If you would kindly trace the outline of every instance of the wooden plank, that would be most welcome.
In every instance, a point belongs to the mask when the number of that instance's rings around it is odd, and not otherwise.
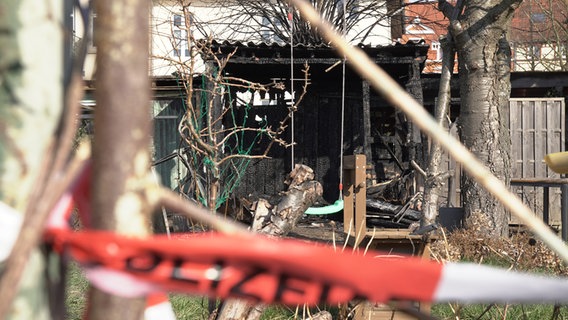
[[[565,98],[558,98],[556,104],[560,112],[560,117],[557,118],[560,120],[560,130],[559,134],[560,138],[560,142],[559,151],[564,151],[566,143],[565,139],[566,129],[565,116],[566,118],[565,107]],[[561,191],[554,192],[554,205],[561,203]],[[560,214],[551,217],[551,221],[557,222],[556,221],[560,222],[563,220]],[[561,213],[561,205],[558,205],[558,209],[555,207],[553,212]],[[558,219],[556,220],[556,216]]]
[[[564,151],[565,141],[565,127],[564,98],[557,98],[551,100],[549,103],[549,110],[550,112],[547,118],[547,137],[546,141],[547,147],[547,153],[551,153],[555,152]],[[554,188],[549,196],[550,225],[560,225],[561,221],[561,192],[560,188]],[[547,177],[557,178],[561,176],[549,169],[547,171]]]
[[[514,100],[510,100],[509,117],[510,121],[509,124],[510,128],[511,144],[511,173],[512,177],[517,177],[521,176],[522,172],[522,157],[520,153],[522,144],[522,131],[520,119],[521,119],[521,115],[520,111],[522,105],[520,101]],[[512,187],[511,189],[517,196],[522,197],[522,187]],[[513,216],[509,215],[509,219],[517,219]]]
[[[366,235],[372,238],[377,240],[392,239],[406,239],[417,240],[422,239],[422,235],[411,235],[408,229],[380,229],[375,231],[371,230],[367,230]]]
[[[344,159],[344,164],[343,162],[344,169],[348,170],[352,170],[355,169],[355,157],[353,156],[345,156]]]
[[[371,124],[370,101],[370,84],[366,81],[362,81],[362,98],[363,120],[363,133],[364,131],[363,140],[363,148],[366,158],[370,160],[368,164],[367,163],[367,168],[371,177],[374,175],[374,166],[372,160],[372,143]]]
[[[536,101],[523,101],[523,117],[522,121],[523,139],[523,151],[522,155],[523,159],[523,168],[522,177],[535,177],[535,154],[534,152],[535,146],[534,112],[536,107]],[[524,201],[532,207],[533,211],[535,211],[535,187],[523,187],[523,195]]]
[[[534,114],[534,127],[535,131],[534,142],[535,149],[534,147],[535,171],[535,177],[546,177],[546,164],[544,161],[544,157],[547,153],[546,149],[547,145],[547,120],[546,118],[548,114],[552,114],[549,109],[551,106],[545,101],[540,101],[535,105]]]
[[[354,197],[355,177],[354,171],[355,163],[355,157],[351,155],[344,157],[343,181],[344,185],[343,195],[344,203],[344,232],[348,234],[353,235],[355,231],[355,222],[354,207],[355,195]]]
[[[362,241],[365,235],[367,230],[366,223],[366,159],[365,155],[355,155],[355,187],[354,191],[355,197],[355,219],[356,243]]]
[[[548,106],[547,101],[535,101],[535,107],[533,111],[534,117],[534,177],[546,177],[547,166],[544,160],[546,153],[546,124],[547,122],[546,117],[548,113]],[[543,192],[543,188],[534,188],[534,196],[532,200],[534,211],[542,218],[544,218]]]
[[[555,186],[559,186],[564,184],[568,184],[568,179],[566,178],[513,178],[510,180],[511,184],[515,184],[522,185],[520,184],[535,186],[542,186],[546,185]]]
[[[388,305],[384,304],[376,304],[368,302],[361,302],[354,311],[353,320],[370,320],[368,319],[376,320],[412,320],[416,319],[415,317],[394,309]]]
[[[353,246],[355,247],[366,237],[366,176],[365,172],[366,164],[366,159],[364,155],[351,155],[344,157],[344,163],[354,164],[351,166],[344,166],[344,190],[343,194],[344,202],[344,231],[354,237],[354,242]]]
[[[512,176],[517,177],[521,176],[522,172],[522,168],[520,166],[522,163],[522,158],[520,154],[522,143],[522,130],[520,121],[520,117],[521,113],[519,111],[520,105],[520,101],[510,101],[510,128],[512,144],[511,156],[512,166]]]

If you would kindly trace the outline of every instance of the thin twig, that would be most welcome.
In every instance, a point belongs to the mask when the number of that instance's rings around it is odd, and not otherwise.
[[[366,255],[372,243],[375,239],[376,232],[376,228],[374,227],[373,226],[373,231],[371,236],[366,246],[364,251],[364,255]]]
[[[211,227],[214,229],[227,234],[243,234],[250,232],[242,225],[226,219],[216,214],[212,214],[211,211],[182,197],[178,194],[170,190],[163,187],[153,190],[158,193],[157,202],[162,205],[183,215],[190,219],[195,220]]]
[[[354,223],[352,218],[349,222],[349,226],[348,230],[346,234],[346,238],[343,246],[341,252],[344,252],[348,244],[349,240],[351,236],[351,234],[353,227],[353,225]]]
[[[489,304],[484,310],[476,319],[477,320],[483,319],[482,318],[489,310],[495,306],[495,304]]]

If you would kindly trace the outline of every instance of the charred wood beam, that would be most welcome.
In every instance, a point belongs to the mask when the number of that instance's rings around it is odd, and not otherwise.
[[[405,209],[404,206],[399,205],[395,205],[387,202],[375,199],[367,199],[366,204],[367,208],[371,211],[376,210],[380,212],[388,213],[394,215],[402,215],[402,210]],[[422,217],[422,213],[413,209],[407,208],[404,212],[404,216],[409,219],[418,220]]]

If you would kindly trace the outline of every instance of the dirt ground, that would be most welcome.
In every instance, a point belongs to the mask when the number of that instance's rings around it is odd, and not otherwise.
[[[322,218],[315,216],[309,216],[307,217],[303,217],[289,235],[289,237],[319,242],[332,245],[334,240],[336,244],[343,244],[346,238],[346,235],[343,231],[343,223],[326,218]]]

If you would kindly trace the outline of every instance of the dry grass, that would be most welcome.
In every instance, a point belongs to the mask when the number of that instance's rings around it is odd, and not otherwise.
[[[568,275],[568,269],[560,257],[539,240],[534,237],[528,230],[521,230],[513,232],[509,238],[496,238],[487,236],[483,231],[485,222],[480,218],[468,229],[460,229],[449,234],[443,233],[442,238],[432,244],[432,258],[441,262],[471,262],[495,266],[512,270],[541,273],[564,276]],[[484,304],[465,305],[459,304],[437,304],[433,306],[433,315],[439,319],[556,319],[567,319],[568,311],[566,307],[557,305],[548,305],[538,304],[534,305]]]
[[[513,234],[509,239],[501,238],[490,238],[473,230],[458,230],[448,235],[446,239],[435,242],[432,247],[433,256],[436,260],[443,261],[471,261],[471,262],[496,264],[502,267],[512,268],[516,270],[529,271],[544,271],[560,275],[566,275],[568,270],[561,260],[556,254],[540,241],[536,239],[528,232],[520,232]]]
[[[521,271],[544,272],[559,275],[568,275],[568,269],[560,257],[556,254],[542,242],[536,238],[527,230],[514,231],[509,238],[500,238],[490,237],[482,232],[484,224],[483,218],[480,217],[475,224],[468,229],[460,229],[448,234],[444,233],[442,239],[433,243],[432,248],[432,258],[442,262],[449,262],[466,261],[490,264]]]

